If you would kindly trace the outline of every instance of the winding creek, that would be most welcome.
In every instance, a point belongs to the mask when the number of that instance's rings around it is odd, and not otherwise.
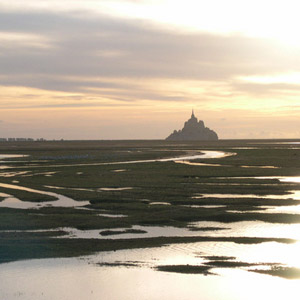
[[[47,165],[47,168],[53,167],[57,168],[64,167],[71,167],[90,166],[113,165],[117,165],[136,164],[143,163],[166,162],[173,162],[187,161],[199,159],[209,159],[220,158],[235,155],[237,154],[233,152],[213,151],[208,151],[203,150],[199,151],[187,151],[192,154],[186,155],[167,158],[154,159],[142,160],[124,161],[116,162],[89,163],[71,164],[59,164]],[[29,164],[31,165],[19,166],[11,166],[7,165],[2,167],[7,169],[11,168],[16,169],[21,169],[30,167],[31,168],[43,168],[46,166],[40,165],[35,165]],[[2,155],[2,159],[5,158],[10,158],[10,155]],[[9,163],[9,161],[6,162]]]
[[[61,195],[57,193],[38,190],[20,186],[15,184],[10,184],[0,183],[0,187],[6,188],[14,190],[20,190],[38,194],[52,196],[58,199],[57,201],[50,201],[35,203],[21,200],[14,197],[10,195],[2,196],[6,199],[0,202],[0,207],[16,208],[23,209],[35,208],[39,208],[47,206],[60,207],[80,207],[88,205],[90,203],[87,201],[76,201],[68,197]],[[199,159],[207,159],[220,158],[228,156],[235,155],[235,153],[230,153],[219,151],[201,151],[201,154],[196,154],[195,150],[193,155],[178,156],[170,158],[148,160],[130,161],[104,163],[82,164],[60,165],[51,165],[46,167],[63,167],[84,166],[111,165],[144,163],[163,162],[182,162]],[[107,188],[103,187],[98,189],[98,191],[102,191],[123,190],[132,189],[132,187],[118,188]],[[24,157],[24,155],[1,155],[0,159],[20,157]],[[20,175],[20,172],[10,172],[9,177],[13,177],[17,175]],[[46,186],[46,187],[54,189],[64,189],[64,187]],[[86,189],[78,188],[72,190],[82,190],[91,191],[91,189]],[[42,174],[50,175],[55,172],[47,172]],[[29,176],[27,173],[23,172],[21,174],[24,176]],[[13,167],[16,168],[26,168],[26,165],[21,167]],[[7,172],[3,174],[6,178],[8,176]],[[33,168],[42,167],[38,165]],[[32,168],[32,165],[29,166]]]
[[[25,191],[38,194],[52,196],[59,200],[53,201],[47,201],[35,203],[21,200],[16,198],[9,195],[0,203],[0,207],[4,207],[24,209],[35,208],[39,208],[47,206],[60,207],[78,207],[87,205],[90,203],[87,201],[76,201],[70,198],[56,193],[37,190],[17,185],[0,183],[0,187],[6,188],[14,190],[18,190]]]

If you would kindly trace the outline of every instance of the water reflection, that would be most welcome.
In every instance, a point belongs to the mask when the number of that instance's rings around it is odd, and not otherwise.
[[[29,171],[21,171],[17,172],[4,172],[0,173],[0,177],[12,177],[24,175],[29,173]]]
[[[278,199],[287,200],[291,199],[296,200],[300,200],[300,191],[289,191],[289,194],[283,195],[266,195],[246,194],[221,194],[217,193],[213,194],[214,193],[206,194],[200,194],[192,197],[193,199],[210,198],[253,198],[264,199],[262,198],[269,199]]]
[[[217,269],[213,271],[223,276],[211,276],[178,274],[158,272],[151,267],[162,263],[171,264],[180,264],[184,263],[197,264],[202,263],[204,259],[190,254],[191,249],[204,254],[217,253],[221,255],[231,250],[231,255],[240,254],[239,259],[247,258],[254,260],[253,253],[260,253],[260,259],[265,259],[273,262],[279,258],[276,254],[281,253],[282,258],[289,256],[288,248],[279,246],[275,252],[276,243],[248,246],[225,243],[224,247],[215,248],[208,244],[202,243],[188,245],[192,248],[181,250],[187,245],[175,245],[162,248],[126,250],[115,253],[107,252],[88,257],[82,260],[74,259],[50,259],[18,262],[2,265],[0,271],[0,288],[3,299],[8,300],[20,299],[25,300],[35,300],[42,299],[49,300],[58,299],[62,300],[97,299],[127,299],[152,300],[156,299],[181,300],[200,299],[213,300],[220,299],[225,300],[284,299],[294,300],[298,300],[299,280],[292,281],[235,269]],[[109,267],[98,267],[97,263],[111,261],[139,261],[143,264],[143,268]]]
[[[9,197],[0,202],[0,207],[16,208],[23,209],[35,208],[39,208],[47,206],[60,207],[76,207],[88,205],[90,201],[76,201],[68,197],[58,194],[51,192],[42,191],[21,186],[17,185],[8,184],[0,183],[0,187],[2,187],[14,190],[20,190],[29,192],[37,194],[52,196],[59,200],[53,201],[49,201],[34,203],[35,202],[22,201],[19,199],[13,197]]]
[[[192,231],[187,228],[179,228],[167,226],[164,227],[160,226],[141,226],[137,225],[131,227],[131,229],[143,232],[145,233],[129,233],[115,234],[103,236],[99,233],[102,231],[98,229],[92,230],[81,230],[73,228],[59,228],[59,230],[65,231],[69,233],[68,237],[71,238],[94,239],[127,239],[144,238],[167,237],[195,236],[213,235],[213,232],[217,229],[212,226],[210,231],[206,226],[204,231]],[[124,231],[129,228],[115,228],[110,231],[115,232]],[[127,217],[124,215],[113,215],[116,217]],[[104,217],[106,215],[100,214]],[[223,228],[221,225],[220,227],[222,230]],[[64,235],[62,238],[66,238]]]
[[[28,157],[28,155],[12,154],[0,154],[0,160],[10,158],[19,158]]]
[[[257,274],[238,269],[217,269],[213,271],[223,276],[210,276],[177,274],[157,272],[152,267],[163,264],[192,264],[199,265],[205,262],[206,255],[235,256],[237,261],[271,263],[279,263],[291,266],[300,267],[299,255],[300,247],[300,242],[294,244],[283,244],[272,242],[250,245],[238,244],[231,242],[201,242],[199,243],[176,244],[159,248],[127,250],[112,252],[105,252],[82,259],[66,259],[36,260],[2,264],[0,270],[0,285],[1,297],[6,300],[21,299],[25,300],[50,299],[72,300],[87,299],[173,299],[185,300],[204,298],[208,300],[220,299],[224,300],[273,299],[286,299],[295,300],[299,298],[299,280],[290,281],[265,275]],[[122,238],[139,238],[163,236],[201,236],[232,237],[236,236],[259,237],[282,237],[300,240],[300,224],[275,224],[254,221],[232,223],[224,228],[224,224],[216,222],[197,222],[189,225],[200,228],[211,227],[223,228],[225,230],[197,231],[191,231],[185,228],[133,226],[133,229],[147,230],[146,234],[129,234],[115,235],[108,237],[113,239]],[[87,204],[50,192],[44,192],[14,185],[8,185],[0,184],[3,187],[50,195],[57,197],[58,201],[45,202],[41,204],[30,203],[21,201],[8,194],[0,194],[5,200],[0,203],[4,206],[14,202],[18,205],[45,205],[61,206],[65,205],[76,206]],[[241,197],[277,198],[284,199],[292,198],[300,200],[299,191],[293,191],[288,195],[269,195],[265,196],[228,194],[205,194],[196,197]],[[62,228],[69,232],[69,237],[78,238],[94,238],[101,239],[100,230],[81,231],[71,228]],[[144,268],[106,267],[101,267],[96,264],[107,262],[134,262]],[[261,179],[278,179],[282,182],[289,182],[300,183],[300,177],[255,177]],[[268,212],[289,209],[293,207],[280,207],[278,208],[267,208]],[[126,217],[125,215],[100,214],[104,217]],[[62,189],[54,186],[50,188]],[[167,204],[157,202],[154,204]],[[300,208],[296,205],[295,210]]]
[[[134,188],[132,187],[122,187],[116,188],[110,187],[112,188],[99,188],[96,190],[101,191],[119,191],[130,190]]]
[[[216,151],[204,151],[190,151],[191,155],[186,155],[167,158],[155,159],[144,160],[126,161],[114,162],[92,163],[69,164],[61,164],[47,165],[47,168],[52,167],[58,168],[63,167],[68,167],[91,166],[111,165],[134,164],[142,163],[165,162],[169,162],[186,161],[200,159],[204,159],[221,158],[235,155],[237,154],[232,152]],[[23,166],[18,166],[12,167],[15,168],[27,168],[28,166],[36,168],[42,168],[46,166],[40,165],[35,165],[31,164]],[[2,166],[8,168],[12,168],[8,166]]]
[[[260,176],[258,177],[254,177],[252,178],[259,179],[277,179],[281,182],[294,183],[300,183],[300,176]]]
[[[300,224],[288,224],[268,223],[260,221],[244,221],[240,222],[229,223],[231,228],[220,231],[215,231],[209,234],[209,236],[224,236],[239,237],[243,236],[250,237],[258,237],[287,238],[296,239],[300,241]],[[221,223],[217,222],[195,222],[191,224],[191,226],[200,227],[220,227],[225,226]]]
[[[261,211],[257,211],[257,212],[272,213],[279,213],[296,214],[300,214],[300,205],[295,205],[297,206],[286,206],[272,207],[264,206],[260,207],[265,209]]]

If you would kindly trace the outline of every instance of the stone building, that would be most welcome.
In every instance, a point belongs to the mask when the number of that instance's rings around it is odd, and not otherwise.
[[[166,140],[175,141],[188,141],[209,140],[218,140],[218,136],[215,131],[212,130],[206,127],[205,126],[203,121],[196,118],[193,110],[192,113],[191,118],[187,121],[185,123],[183,129],[178,131],[176,130],[170,135],[166,138]]]

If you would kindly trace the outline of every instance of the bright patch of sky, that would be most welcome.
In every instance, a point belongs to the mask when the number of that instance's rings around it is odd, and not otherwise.
[[[72,11],[86,10],[91,12],[136,19],[148,20],[160,23],[170,27],[173,26],[178,30],[196,30],[227,34],[245,34],[251,36],[260,37],[275,38],[291,44],[300,44],[300,38],[297,30],[300,28],[300,19],[298,15],[300,8],[300,2],[296,0],[253,0],[249,1],[231,0],[212,0],[208,1],[198,0],[148,0],[143,1],[93,0],[80,1],[62,0],[27,0],[25,6],[23,0],[17,0],[11,1],[1,0],[0,5],[3,9],[12,10],[23,10]]]
[[[300,82],[300,72],[293,72],[291,73],[275,74],[271,76],[252,76],[241,78],[241,80],[243,80],[247,82],[256,82],[266,84],[278,83],[295,84],[299,84]]]

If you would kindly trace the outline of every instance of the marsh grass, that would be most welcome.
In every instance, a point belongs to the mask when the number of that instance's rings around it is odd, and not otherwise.
[[[188,226],[187,228],[191,231],[216,231],[229,229],[231,228],[227,228],[213,227],[198,227]]]
[[[9,183],[17,179],[19,185],[39,190],[53,192],[70,197],[77,201],[89,201],[88,210],[58,207],[44,207],[37,210],[30,209],[26,210],[0,208],[0,230],[23,230],[52,229],[68,227],[84,230],[92,229],[109,230],[116,228],[130,228],[134,225],[189,227],[191,222],[202,221],[216,221],[226,224],[242,221],[260,221],[285,224],[300,223],[300,214],[271,214],[260,212],[262,206],[300,205],[299,201],[291,199],[287,200],[265,198],[266,195],[287,195],[290,190],[300,190],[300,184],[283,183],[276,179],[261,179],[253,177],[266,176],[299,176],[300,159],[298,150],[289,145],[263,144],[259,141],[186,142],[182,143],[159,141],[67,141],[63,142],[24,142],[0,143],[0,153],[25,154],[30,156],[18,160],[26,162],[6,163],[12,167],[9,171],[28,171],[31,175],[48,172],[55,172],[52,176],[38,175],[30,177],[19,174],[13,177],[1,177],[6,170],[0,171],[0,183]],[[0,237],[0,261],[29,258],[75,256],[102,251],[158,246],[179,241],[171,238],[157,239],[145,239],[126,241],[100,241],[68,239],[63,238],[57,239],[47,234],[30,238],[27,233],[24,239],[21,233],[16,237],[8,235]],[[199,161],[221,164],[221,167],[195,166],[165,162],[107,165],[90,165],[96,163],[102,163],[162,158],[183,155],[189,151],[216,150],[236,153],[236,155],[223,158]],[[54,197],[17,190],[0,188],[1,192],[13,195],[21,200],[35,202],[56,200]],[[232,238],[214,239],[209,236],[195,239],[183,239],[182,242],[201,241],[231,241],[241,243],[257,243],[269,240],[243,237],[236,239]],[[198,194],[258,194],[258,198],[194,198]],[[132,186],[132,190],[112,191],[102,191],[98,188],[123,188]],[[98,215],[99,213],[127,215],[123,218],[110,218]],[[224,205],[224,207],[186,207],[182,205]],[[243,166],[272,166],[279,167],[274,169],[254,168],[244,168]],[[167,202],[172,205],[150,205],[150,202]],[[63,188],[56,191],[45,186],[57,186]],[[288,239],[274,239],[278,242],[293,242]],[[235,149],[249,146],[259,149]],[[113,172],[117,169],[126,169],[126,172]],[[69,188],[77,188],[90,190],[73,190]],[[229,211],[238,211],[244,213],[235,213]],[[189,228],[193,230],[206,230],[202,229]]]
[[[113,235],[126,234],[143,234],[148,232],[144,230],[134,229],[127,229],[125,230],[108,230],[102,231],[101,230],[100,235],[105,236]]]
[[[218,268],[235,268],[246,267],[250,267],[260,265],[259,263],[251,263],[236,261],[224,260],[226,261],[218,260],[213,260],[203,264],[207,265],[211,267]]]
[[[124,239],[93,239],[63,238],[64,231],[59,231],[45,233],[35,232],[25,233],[23,237],[21,233],[8,232],[0,236],[0,263],[17,260],[39,258],[75,257],[93,254],[102,251],[114,251],[127,249],[150,248],[164,246],[174,244],[204,242],[231,242],[239,244],[256,244],[270,242],[275,242],[288,244],[297,242],[293,239],[275,238],[261,238],[239,237],[211,237],[207,236],[203,237],[168,237],[146,238]],[[57,236],[61,238],[54,238]]]
[[[233,256],[204,256],[200,255],[199,257],[209,260],[214,261],[221,261],[234,260],[237,258]]]
[[[102,267],[126,267],[130,268],[135,267],[141,267],[142,265],[142,264],[135,262],[120,262],[110,263],[104,262],[102,263],[98,263],[95,265]]]
[[[214,273],[210,272],[211,268],[211,267],[200,265],[160,265],[162,266],[157,266],[155,269],[159,271],[168,272],[180,273],[187,274],[194,274],[211,275],[215,275]]]

